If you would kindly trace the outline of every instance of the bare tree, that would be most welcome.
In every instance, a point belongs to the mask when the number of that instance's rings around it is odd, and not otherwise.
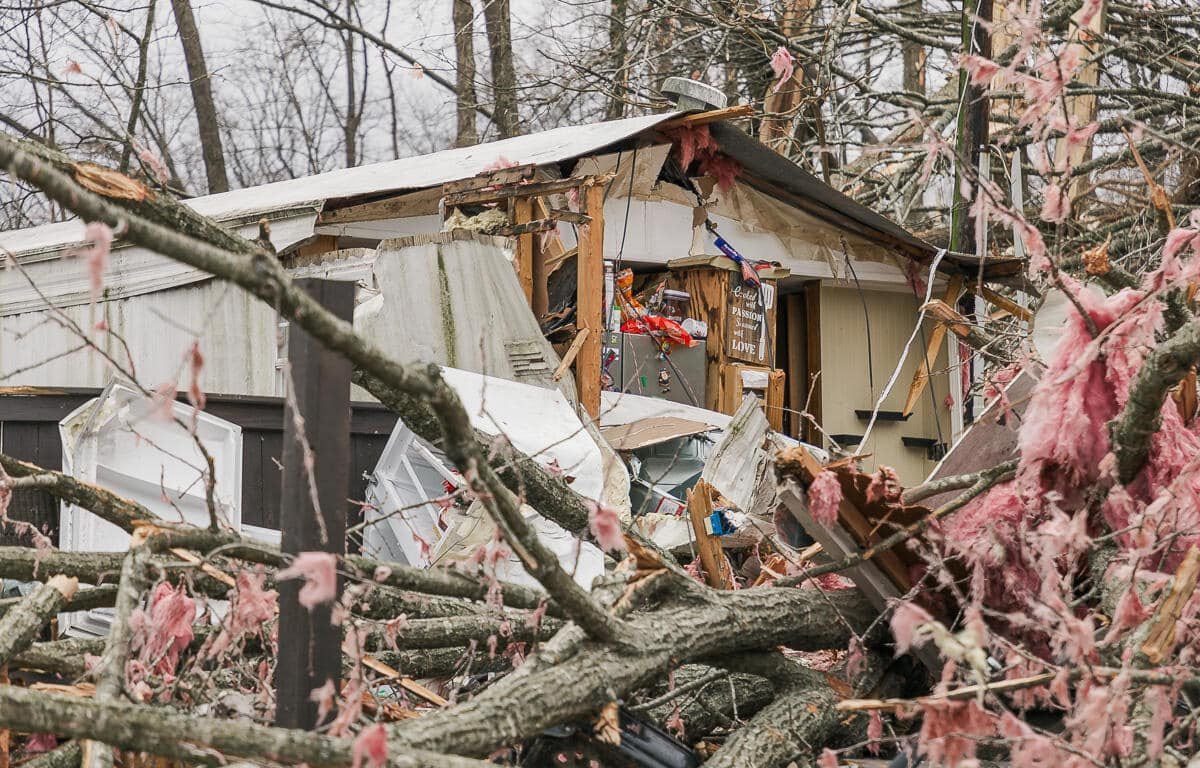
[[[490,56],[492,89],[494,104],[494,120],[502,138],[520,134],[520,120],[517,103],[518,96],[512,39],[510,0],[484,0],[483,9]]]
[[[478,133],[476,123],[476,68],[474,48],[474,10],[471,0],[451,0],[456,70],[456,104],[457,126],[455,146],[468,146],[478,143]]]
[[[198,128],[209,193],[226,192],[229,187],[222,144],[220,121],[213,95],[212,84],[195,18],[190,0],[172,0],[172,7],[184,53]]]

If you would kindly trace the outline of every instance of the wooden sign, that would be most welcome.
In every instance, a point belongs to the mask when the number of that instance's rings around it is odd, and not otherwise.
[[[728,308],[726,328],[726,353],[728,357],[760,365],[770,366],[773,341],[771,319],[775,296],[775,286],[764,281],[758,286],[742,283],[739,275],[730,275],[730,289],[728,293]]]

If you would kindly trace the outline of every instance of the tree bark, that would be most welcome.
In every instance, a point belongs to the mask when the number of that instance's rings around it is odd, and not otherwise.
[[[779,768],[809,750],[823,745],[833,734],[840,717],[834,706],[840,698],[823,674],[806,668],[777,654],[758,654],[749,668],[772,683],[776,690],[776,698],[743,726],[733,731],[723,745],[705,764],[707,768],[739,768],[744,765],[759,768]]]
[[[6,612],[0,620],[0,669],[17,653],[27,648],[45,624],[59,612],[75,593],[78,587],[78,579],[57,575],[38,587],[17,606]]]
[[[615,698],[620,698],[666,674],[672,666],[693,660],[786,645],[803,649],[845,647],[852,631],[865,631],[876,613],[857,592],[846,590],[822,595],[815,590],[761,588],[711,595],[701,606],[693,603],[628,618],[637,642],[622,646],[585,641],[573,655],[552,665],[542,658],[545,648],[514,672],[472,699],[451,709],[435,711],[417,720],[389,726],[398,743],[408,746],[468,755],[485,755],[500,746],[522,740],[558,723],[587,717]]]
[[[493,117],[502,139],[520,134],[513,47],[512,49],[510,0],[484,0],[484,15],[490,55],[492,84],[494,103]]]
[[[609,19],[609,46],[612,73],[610,89],[605,114],[606,121],[624,117],[629,78],[628,65],[628,32],[627,28],[628,0],[611,0]]]
[[[478,133],[476,123],[476,104],[477,100],[475,84],[476,70],[474,47],[474,10],[471,0],[452,0],[452,16],[455,46],[456,64],[456,90],[457,126],[455,146],[460,147],[478,144]]]
[[[130,96],[130,107],[123,144],[119,168],[123,173],[128,171],[138,122],[140,117],[147,77],[148,63],[148,51],[154,28],[156,5],[156,0],[149,0],[146,12],[146,19],[142,37],[139,42],[138,69]]]
[[[208,194],[229,191],[218,115],[212,91],[211,80],[190,0],[170,0],[178,29],[186,63],[197,122],[202,155],[206,171]]]
[[[85,657],[89,655],[98,656],[103,653],[105,641],[101,639],[81,639],[74,638],[49,642],[34,643],[26,650],[16,655],[11,661],[9,666],[15,669],[38,670],[70,679],[77,679],[86,674]]]
[[[29,733],[44,732],[77,739],[102,739],[124,750],[145,752],[189,762],[210,763],[214,750],[228,757],[269,760],[286,764],[306,763],[315,768],[338,768],[352,764],[352,739],[334,738],[309,732],[263,726],[247,722],[187,715],[167,709],[114,702],[105,703],[63,694],[35,692],[14,686],[0,686],[0,726]],[[392,768],[483,768],[491,763],[415,750],[392,750],[387,764]]]

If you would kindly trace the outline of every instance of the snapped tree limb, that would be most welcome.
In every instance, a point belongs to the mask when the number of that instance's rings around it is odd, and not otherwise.
[[[21,603],[4,614],[0,621],[0,667],[4,666],[15,654],[27,648],[47,622],[57,614],[78,590],[78,579],[57,574],[23,599]]]

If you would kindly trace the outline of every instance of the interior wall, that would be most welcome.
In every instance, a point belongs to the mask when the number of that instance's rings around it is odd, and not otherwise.
[[[868,421],[857,418],[856,410],[870,411],[892,375],[913,329],[921,300],[907,293],[855,289],[823,283],[820,290],[821,382],[821,413],[823,429],[830,434],[864,435]],[[946,403],[948,389],[946,344],[942,345],[929,383],[907,421],[877,420],[868,443],[858,446],[859,453],[870,454],[862,463],[869,472],[881,465],[894,467],[905,485],[915,485],[924,480],[936,463],[922,447],[903,446],[902,437],[934,438],[943,443],[950,443],[950,411]],[[915,338],[892,388],[879,410],[901,412],[933,326],[928,320]],[[871,369],[867,366],[868,318],[870,331]]]

